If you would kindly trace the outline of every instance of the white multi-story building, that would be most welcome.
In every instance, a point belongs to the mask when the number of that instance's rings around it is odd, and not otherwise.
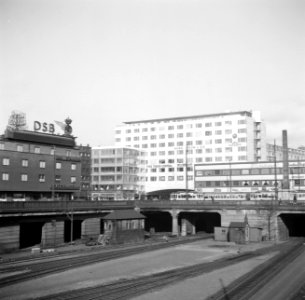
[[[194,164],[203,163],[243,162],[266,160],[266,140],[265,125],[261,119],[259,112],[245,111],[234,112],[191,116],[126,122],[116,127],[115,134],[115,145],[122,147],[133,147],[147,152],[147,159],[148,163],[147,167],[146,192],[168,189],[194,189]]]
[[[145,178],[146,166],[146,161],[145,157],[146,153],[138,149],[134,149],[125,147],[115,147],[93,147],[91,156],[92,162],[92,200],[133,200],[138,197],[139,199],[144,193]]]
[[[267,160],[270,161],[274,161],[274,155],[275,155],[277,160],[283,160],[283,147],[284,146],[280,145],[267,144]],[[300,147],[296,149],[292,148],[288,148],[288,160],[305,160],[305,149],[301,147]]]
[[[284,173],[284,165],[283,161],[277,161],[276,163],[269,161],[264,162],[259,162],[230,163],[216,164],[201,164],[195,165],[195,190],[199,192],[208,193],[248,193],[262,191],[275,191],[276,185],[280,191],[283,187]],[[288,168],[289,191],[304,191],[305,185],[305,161],[289,161]]]

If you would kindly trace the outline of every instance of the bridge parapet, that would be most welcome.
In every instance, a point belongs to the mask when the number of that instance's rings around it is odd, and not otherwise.
[[[77,212],[95,212],[108,210],[131,209],[137,207],[143,210],[170,210],[174,209],[181,210],[244,210],[259,210],[288,211],[296,211],[305,212],[305,204],[301,203],[294,203],[288,202],[275,203],[271,201],[216,201],[156,201],[149,201],[145,200],[145,201],[68,201],[36,201],[14,202],[0,202],[0,216],[3,216],[11,214],[36,213],[63,213],[72,211]]]
[[[156,210],[165,209],[169,210],[171,209],[194,210],[198,209],[199,210],[221,210],[225,209],[230,210],[230,209],[235,210],[276,210],[280,211],[284,210],[299,211],[305,211],[305,204],[301,203],[294,204],[290,202],[275,203],[272,201],[258,201],[238,201],[234,200],[214,201],[197,201],[193,200],[183,201],[164,201],[160,200],[150,201],[144,200],[146,201],[137,201],[137,206],[141,209],[147,209]]]

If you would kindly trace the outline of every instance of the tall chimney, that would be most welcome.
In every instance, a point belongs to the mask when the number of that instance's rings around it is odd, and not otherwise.
[[[283,157],[283,174],[282,189],[287,190],[289,190],[289,170],[288,151],[288,145],[287,130],[283,130],[282,133],[282,139]]]

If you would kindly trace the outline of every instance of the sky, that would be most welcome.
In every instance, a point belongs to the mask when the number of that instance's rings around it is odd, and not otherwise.
[[[69,116],[72,120],[73,133],[77,138],[77,143],[98,146],[114,145],[114,127],[126,121],[131,121],[247,110],[260,111],[266,125],[268,142],[281,144],[282,130],[287,130],[289,147],[305,146],[305,0],[54,0],[0,0],[0,133],[4,132],[10,115],[13,110],[24,112],[27,118],[28,128],[32,130],[34,121],[52,123],[63,120]]]

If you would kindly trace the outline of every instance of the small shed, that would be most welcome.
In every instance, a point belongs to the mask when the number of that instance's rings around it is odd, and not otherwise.
[[[134,210],[116,210],[103,218],[104,222],[104,234],[109,237],[109,242],[112,244],[119,244],[137,242],[143,241],[145,233],[144,226],[144,222],[146,217],[140,213]]]
[[[229,237],[229,228],[227,227],[214,227],[214,237],[215,241],[221,241],[228,242],[229,240],[228,235]]]
[[[246,217],[244,222],[231,222],[229,226],[229,240],[230,242],[234,242],[238,244],[244,244],[249,242],[250,238],[250,230],[249,225],[247,221],[247,219]]]

